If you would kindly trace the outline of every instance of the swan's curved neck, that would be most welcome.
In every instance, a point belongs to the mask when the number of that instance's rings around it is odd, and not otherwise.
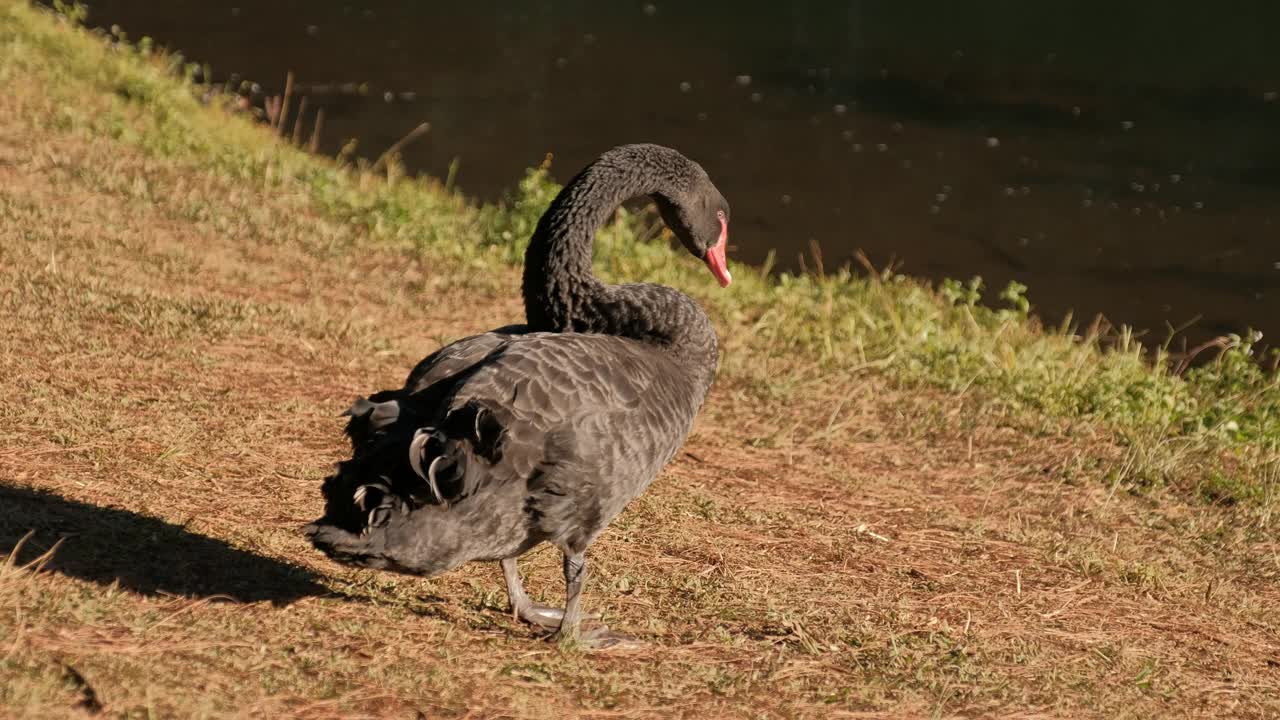
[[[626,147],[607,153],[584,170],[564,187],[540,220],[526,251],[523,284],[527,323],[533,331],[601,333],[660,343],[684,354],[694,355],[689,360],[715,368],[716,334],[705,314],[692,299],[674,289],[652,284],[607,285],[596,279],[592,269],[593,236],[621,203],[637,196],[662,195],[670,199],[683,193],[691,181],[690,162],[672,151],[670,155],[628,152]]]
[[[523,289],[527,321],[532,329],[540,331],[600,331],[595,326],[600,318],[589,317],[588,309],[605,291],[605,286],[593,275],[592,254],[594,235],[619,205],[630,198],[655,192],[656,188],[642,176],[625,172],[623,168],[604,163],[602,159],[590,165],[564,187],[542,216],[531,238],[525,257]]]

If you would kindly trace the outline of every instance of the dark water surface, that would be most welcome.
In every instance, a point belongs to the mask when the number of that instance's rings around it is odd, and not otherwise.
[[[326,108],[322,151],[332,154],[353,137],[364,155],[375,157],[423,120],[433,129],[403,152],[408,168],[444,178],[456,158],[456,183],[468,194],[493,200],[551,151],[560,180],[615,143],[649,141],[672,145],[704,164],[733,205],[733,258],[758,264],[775,248],[779,267],[793,267],[816,241],[829,268],[849,261],[860,248],[877,266],[895,260],[906,273],[936,278],[983,276],[991,287],[1019,279],[1042,315],[1055,321],[1068,311],[1148,328],[1151,341],[1192,320],[1190,340],[1252,326],[1280,336],[1280,47],[1269,30],[1280,26],[1280,3],[1125,2],[585,2],[332,2],[225,2],[99,0],[90,4],[91,25],[120,24],[133,39],[145,35],[213,68],[213,80],[257,80],[265,94],[281,93],[286,72],[293,70],[310,109]],[[364,94],[341,86],[367,83]]]

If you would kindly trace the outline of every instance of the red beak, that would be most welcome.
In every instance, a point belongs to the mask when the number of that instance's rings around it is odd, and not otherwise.
[[[726,250],[728,230],[726,221],[723,217],[720,221],[722,229],[717,243],[707,250],[705,261],[708,267],[719,283],[722,288],[729,286],[732,280],[731,275],[727,267]]]

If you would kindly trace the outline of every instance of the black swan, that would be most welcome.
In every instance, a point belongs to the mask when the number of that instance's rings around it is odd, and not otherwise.
[[[710,320],[693,299],[671,288],[654,284],[605,285],[595,278],[591,266],[594,234],[619,204],[632,197],[651,195],[664,220],[690,253],[703,260],[723,287],[731,282],[725,258],[730,207],[700,166],[674,150],[655,145],[626,145],[607,151],[566,185],[541,218],[526,253],[523,287],[527,322],[457,341],[431,354],[414,368],[403,387],[356,400],[347,429],[354,452],[323,485],[325,515],[305,529],[314,545],[338,561],[420,575],[434,575],[473,560],[500,560],[512,610],[521,619],[593,648],[631,642],[596,622],[581,628],[580,595],[586,575],[585,550],[614,517],[651,482],[682,445],[712,383],[718,360],[717,338]],[[523,590],[515,559],[545,541],[562,551],[567,602],[564,611],[533,604]]]

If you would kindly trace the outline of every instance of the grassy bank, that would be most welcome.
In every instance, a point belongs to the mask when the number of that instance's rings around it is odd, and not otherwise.
[[[1176,439],[1187,445],[1275,451],[1280,444],[1280,377],[1274,373],[1278,349],[1268,358],[1253,358],[1253,336],[1229,336],[1204,351],[1217,361],[1179,375],[1170,371],[1181,366],[1162,355],[1151,363],[1126,329],[1065,327],[1046,331],[1028,318],[1027,288],[1016,285],[984,293],[980,279],[944,283],[938,290],[893,272],[874,272],[868,279],[842,271],[830,275],[769,277],[765,272],[745,268],[732,294],[709,291],[698,267],[673,262],[663,243],[635,243],[636,236],[650,237],[653,217],[623,218],[604,237],[598,252],[602,274],[614,278],[646,277],[686,288],[718,313],[719,319],[750,339],[752,352],[727,366],[725,372],[757,377],[772,387],[775,371],[758,373],[760,358],[811,361],[833,376],[873,369],[900,382],[979,393],[1008,409],[1028,409],[1063,418],[1105,421],[1138,443],[1144,438]],[[196,89],[173,81],[185,71],[180,56],[152,57],[146,41],[134,48],[117,40],[114,62],[102,63],[101,48],[68,47],[61,33],[16,56],[18,71],[37,73],[46,56],[60,62],[66,76],[40,78],[66,102],[52,121],[63,127],[123,141],[156,156],[182,159],[271,191],[298,192],[332,219],[364,227],[372,238],[442,256],[471,268],[520,263],[526,238],[556,188],[545,169],[530,171],[506,206],[476,208],[441,190],[436,182],[401,178],[395,170],[377,175],[307,157],[246,124],[197,108]],[[138,127],[134,113],[78,109],[74,97],[86,92],[107,92],[154,115]],[[1144,481],[1163,481],[1162,467],[1143,468]]]
[[[298,151],[253,123],[200,103],[178,60],[93,35],[15,0],[0,1],[0,333],[0,549],[11,560],[0,571],[0,706],[17,715],[60,715],[77,703],[127,715],[414,715],[543,716],[542,705],[587,715],[1177,715],[1274,715],[1280,655],[1273,514],[1280,480],[1280,387],[1242,338],[1224,340],[1215,361],[1178,375],[1123,336],[1039,329],[1018,287],[982,300],[975,284],[926,285],[891,273],[790,277],[736,267],[733,288],[720,292],[702,268],[652,241],[654,218],[624,214],[601,235],[596,262],[606,277],[666,282],[691,292],[711,311],[726,347],[720,377],[687,451],[599,542],[590,603],[654,646],[638,655],[590,656],[550,648],[505,616],[496,569],[476,566],[431,581],[356,572],[315,557],[296,529],[319,513],[318,482],[342,450],[336,413],[352,395],[396,383],[416,360],[443,342],[519,318],[517,266],[523,241],[554,189],[545,171],[531,171],[505,206],[474,206],[433,182],[345,166]],[[532,589],[554,599],[554,558],[543,552],[530,562]]]

